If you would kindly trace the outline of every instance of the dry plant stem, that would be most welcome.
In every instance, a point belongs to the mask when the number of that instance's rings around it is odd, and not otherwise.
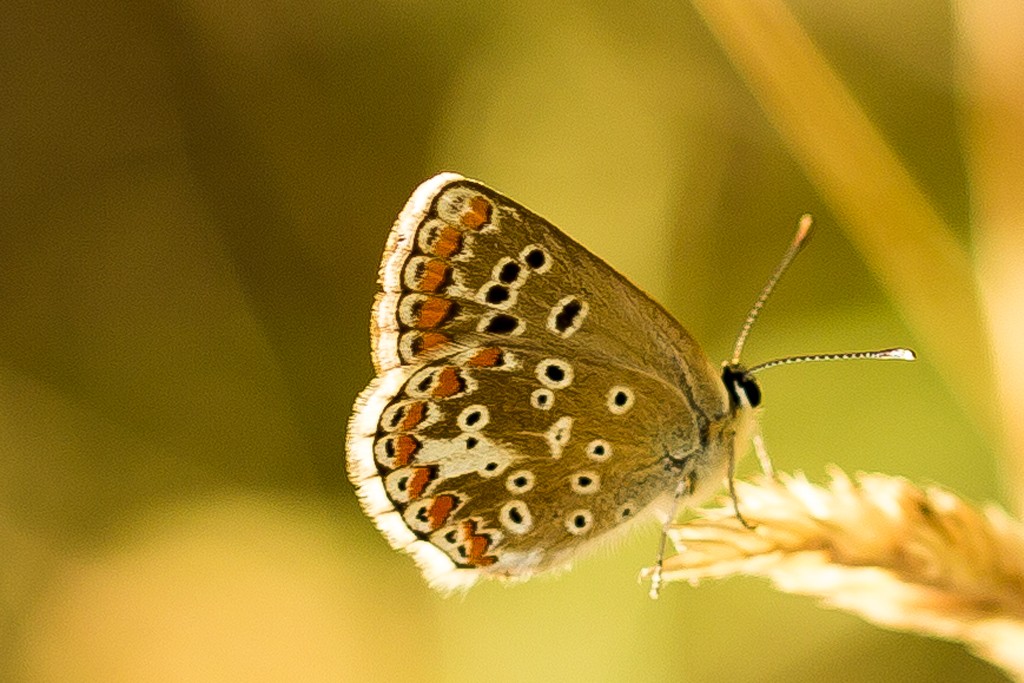
[[[840,225],[899,306],[920,340],[921,350],[941,372],[976,425],[986,434],[997,433],[997,422],[991,407],[994,383],[973,270],[966,253],[906,167],[782,0],[691,0],[730,61],[810,179],[840,219]]]
[[[1024,514],[1024,424],[1024,355],[1019,351],[1024,334],[1024,271],[1019,266],[1024,249],[1024,79],[1020,78],[1024,70],[1024,4],[992,0],[964,0],[954,3],[959,31],[959,72],[967,141],[964,147],[970,178],[972,218],[977,272],[997,368],[998,403],[1005,431],[1005,471],[1018,514]]]
[[[939,487],[922,489],[901,478],[878,474],[863,474],[855,480],[833,468],[829,487],[817,487],[801,476],[784,476],[780,483],[761,478],[756,484],[737,482],[744,513],[757,529],[748,531],[735,517],[731,504],[699,511],[699,519],[671,528],[668,533],[680,553],[663,561],[663,581],[695,581],[738,574],[768,577],[781,591],[817,596],[828,605],[853,612],[880,625],[964,642],[976,653],[1024,680],[1024,526],[994,507],[977,509]]]

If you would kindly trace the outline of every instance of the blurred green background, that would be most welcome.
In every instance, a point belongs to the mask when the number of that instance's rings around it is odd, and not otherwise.
[[[653,603],[636,575],[656,554],[657,528],[581,562],[572,573],[512,587],[489,584],[446,600],[430,591],[409,559],[392,551],[360,511],[343,469],[345,424],[355,395],[370,379],[368,323],[380,254],[391,223],[416,184],[443,169],[478,178],[550,219],[666,305],[718,360],[725,358],[746,312],[805,211],[815,214],[818,232],[769,305],[745,352],[748,363],[788,354],[908,345],[919,349],[921,362],[805,366],[766,372],[763,429],[776,466],[824,482],[827,463],[945,485],[971,500],[1014,504],[1012,437],[998,431],[1017,414],[992,365],[1022,362],[1014,344],[982,348],[1005,307],[969,310],[987,283],[978,227],[988,212],[991,182],[1020,185],[1021,175],[982,172],[1018,149],[989,142],[970,121],[974,49],[1011,20],[985,23],[963,8],[935,2],[756,2],[748,7],[792,17],[850,93],[940,224],[864,219],[848,206],[878,208],[891,177],[874,173],[840,193],[844,180],[864,174],[859,144],[828,143],[833,116],[800,130],[722,37],[739,22],[715,11],[739,2],[524,2],[255,0],[168,2],[6,3],[0,40],[0,677],[6,680],[613,680],[874,681],[1001,680],[1000,672],[954,645],[886,631],[749,579],[669,588]],[[916,291],[949,274],[966,309],[913,303]],[[932,236],[972,268],[971,280],[929,257]],[[796,46],[776,40],[786,60],[753,62],[778,76],[808,56]],[[995,269],[1012,275],[1024,251],[999,247]],[[775,96],[804,98],[811,113],[827,96],[784,88]],[[1001,233],[1006,244],[1023,230],[1010,214]],[[897,241],[871,252],[871,228]],[[928,268],[901,273],[918,256]]]

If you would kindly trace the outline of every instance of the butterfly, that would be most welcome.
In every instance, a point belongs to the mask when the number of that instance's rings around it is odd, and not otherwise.
[[[537,214],[479,182],[444,172],[422,183],[413,193],[388,236],[371,323],[372,356],[377,376],[357,398],[347,433],[347,470],[363,508],[394,548],[410,553],[430,585],[444,592],[467,588],[483,577],[517,581],[566,567],[589,549],[652,515],[667,520],[681,504],[693,505],[714,494],[750,443],[761,393],[752,371],[780,363],[848,357],[904,357],[905,349],[784,359],[746,370],[738,362],[744,338],[774,283],[803,243],[810,225],[808,220],[749,316],[731,362],[716,368],[690,334],[668,312],[619,273]]]

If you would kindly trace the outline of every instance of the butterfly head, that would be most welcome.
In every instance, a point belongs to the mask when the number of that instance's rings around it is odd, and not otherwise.
[[[744,407],[757,408],[761,402],[761,389],[756,379],[747,369],[740,365],[730,363],[726,363],[723,367],[721,378],[729,397],[730,411],[734,414]]]

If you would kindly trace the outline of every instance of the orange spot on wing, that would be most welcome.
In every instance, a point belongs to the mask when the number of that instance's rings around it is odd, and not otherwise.
[[[430,331],[423,333],[418,346],[417,353],[431,350],[451,341],[450,337],[442,333]]]
[[[467,563],[473,566],[487,566],[496,562],[497,558],[492,555],[485,555],[491,543],[490,538],[486,535],[476,533],[476,526],[475,522],[471,520],[467,520],[462,526],[463,542],[466,552],[466,559]]]
[[[436,327],[445,322],[454,312],[455,306],[453,301],[438,297],[431,297],[424,300],[419,309],[418,318],[416,322],[416,327],[420,329],[428,329]]]
[[[413,436],[406,434],[401,434],[394,438],[393,446],[394,450],[394,464],[396,468],[402,467],[408,464],[419,449],[421,445],[419,441]]]
[[[403,341],[408,338],[408,351],[402,351],[403,359],[410,362],[414,360],[422,354],[443,346],[451,341],[450,337],[444,333],[433,331],[429,331],[421,332],[416,330],[407,332],[403,336]]]
[[[404,415],[398,426],[398,430],[403,431],[408,431],[413,429],[426,417],[426,403],[421,401],[407,404]]]
[[[474,536],[466,541],[467,547],[467,559],[470,564],[477,566],[486,566],[492,564],[496,561],[496,557],[485,555],[489,545],[489,539],[483,536]]]
[[[449,398],[463,391],[465,387],[465,381],[457,368],[450,366],[446,366],[440,370],[436,378],[436,384],[430,396],[437,399]]]
[[[495,367],[501,365],[503,360],[503,352],[501,348],[497,347],[487,347],[479,350],[467,361],[467,365],[474,367]]]
[[[447,521],[451,513],[458,503],[458,499],[454,495],[448,494],[443,494],[436,497],[428,512],[429,523],[432,531],[441,528]]]
[[[468,201],[468,205],[461,213],[459,218],[465,228],[475,230],[479,229],[490,220],[492,210],[492,206],[489,201],[482,196],[478,195],[473,197]]]
[[[410,500],[415,500],[421,497],[427,487],[437,476],[437,471],[435,467],[431,466],[412,467],[413,472],[408,481],[407,488]]]
[[[431,292],[436,292],[448,283],[451,267],[439,259],[432,259],[425,264],[423,271],[418,283],[418,289],[422,291]]]
[[[451,226],[446,225],[439,230],[436,237],[431,245],[431,252],[435,255],[444,258],[448,258],[459,252],[462,246],[462,235],[457,229]]]

